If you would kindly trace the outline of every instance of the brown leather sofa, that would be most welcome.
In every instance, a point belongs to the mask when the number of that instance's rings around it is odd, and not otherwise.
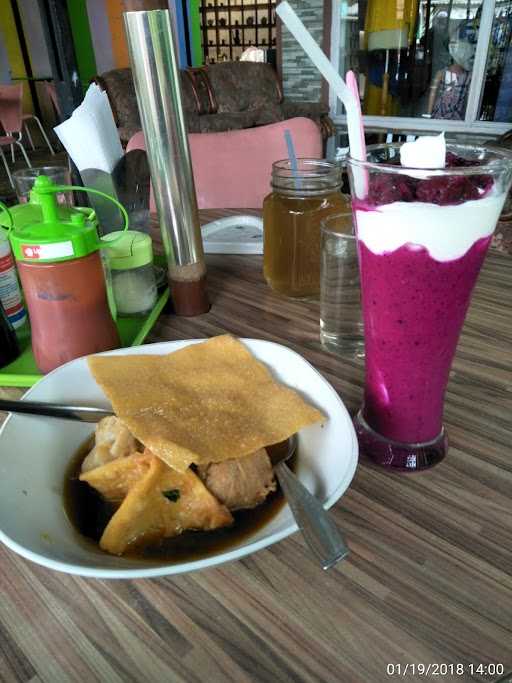
[[[184,106],[189,133],[216,132],[243,129],[301,116],[315,120],[321,128],[324,140],[335,132],[326,107],[319,103],[290,101],[284,98],[275,70],[270,64],[245,62],[224,62],[203,67],[186,69],[180,72]],[[107,92],[122,141],[127,142],[132,135],[141,128],[131,69],[114,69],[95,78],[96,82]]]

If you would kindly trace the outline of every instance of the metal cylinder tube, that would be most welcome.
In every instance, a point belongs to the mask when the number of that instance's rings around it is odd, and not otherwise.
[[[152,183],[168,265],[169,284],[176,313],[180,315],[195,315],[207,311],[209,307],[205,284],[206,273],[195,189],[183,106],[177,53],[168,9],[153,9],[149,11],[127,11],[124,15],[125,26],[140,117],[145,138]],[[134,6],[133,2],[126,1],[127,9]]]

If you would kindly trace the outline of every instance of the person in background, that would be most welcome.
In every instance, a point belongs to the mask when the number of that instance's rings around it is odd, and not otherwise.
[[[452,35],[448,45],[448,50],[453,63],[437,72],[430,87],[430,93],[428,103],[428,114],[433,118],[459,120],[464,120],[465,110],[475,53],[477,36],[472,23],[463,22]]]

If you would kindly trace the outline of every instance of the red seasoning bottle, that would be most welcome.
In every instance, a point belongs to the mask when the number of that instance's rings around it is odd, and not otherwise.
[[[104,273],[98,249],[104,246],[100,240],[94,225],[86,224],[84,215],[72,214],[68,223],[59,218],[52,182],[46,176],[39,176],[36,180],[33,191],[42,210],[42,222],[26,226],[9,234],[29,313],[32,336],[32,347],[36,363],[41,372],[46,373],[70,360],[93,353],[117,348],[120,344],[118,332],[109,310]]]

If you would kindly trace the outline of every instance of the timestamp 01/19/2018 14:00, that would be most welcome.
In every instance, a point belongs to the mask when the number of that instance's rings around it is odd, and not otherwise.
[[[407,676],[430,677],[450,675],[456,677],[465,675],[490,677],[495,676],[502,676],[504,673],[504,665],[501,663],[460,663],[388,663],[386,666],[386,674],[391,677],[403,677]]]

